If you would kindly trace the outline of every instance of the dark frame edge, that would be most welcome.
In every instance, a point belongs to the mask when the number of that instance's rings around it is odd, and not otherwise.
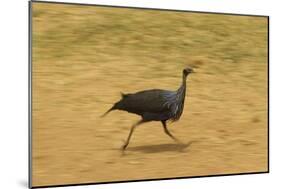
[[[73,5],[92,6],[104,7],[119,8],[124,8],[137,9],[152,10],[165,11],[184,12],[196,13],[209,14],[219,14],[237,16],[246,16],[259,17],[263,17],[265,18],[269,16],[265,15],[261,15],[247,14],[234,13],[216,12],[201,11],[183,10],[170,9],[162,8],[141,7],[128,6],[118,5],[114,5],[98,4],[82,3],[66,2],[62,2],[43,0],[30,0],[34,3],[43,3],[56,4]]]
[[[270,18],[271,17],[267,16],[267,64],[268,68],[267,69],[267,154],[267,164],[268,174],[270,171]]]
[[[183,179],[200,178],[218,177],[229,176],[235,176],[246,175],[263,174],[267,174],[269,173],[268,169],[267,171],[255,172],[237,173],[224,174],[210,175],[195,176],[185,177],[177,177],[161,178],[149,179],[131,180],[110,181],[108,182],[101,182],[91,183],[93,182],[87,183],[68,184],[54,185],[49,185],[35,186],[31,187],[32,189],[39,188],[46,188],[61,187],[80,186],[91,185],[106,184],[123,183],[142,182],[154,181],[169,180]]]
[[[32,1],[28,1],[28,188],[32,188]]]

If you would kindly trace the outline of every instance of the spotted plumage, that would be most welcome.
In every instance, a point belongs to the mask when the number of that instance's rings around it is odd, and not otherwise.
[[[130,94],[122,94],[122,99],[113,105],[103,116],[104,116],[113,110],[122,110],[139,115],[143,118],[132,126],[131,130],[128,137],[123,149],[125,149],[129,143],[132,134],[136,126],[140,125],[142,123],[150,121],[161,121],[164,128],[165,133],[175,140],[177,140],[168,130],[166,125],[166,121],[170,120],[171,121],[175,121],[179,120],[181,116],[183,111],[186,91],[186,79],[189,74],[193,72],[192,68],[187,68],[183,70],[182,83],[178,90],[174,91],[165,90],[159,89],[154,89],[142,91],[136,93]]]

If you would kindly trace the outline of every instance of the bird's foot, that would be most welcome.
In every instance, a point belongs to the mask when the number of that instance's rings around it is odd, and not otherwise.
[[[121,151],[122,149],[123,151],[127,148],[128,144],[129,143],[126,143],[121,147]]]

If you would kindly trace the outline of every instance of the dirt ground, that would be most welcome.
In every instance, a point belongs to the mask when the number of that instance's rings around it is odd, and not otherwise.
[[[260,17],[235,16],[132,9],[33,3],[33,54],[32,125],[32,167],[33,186],[144,179],[238,173],[267,171],[267,103],[267,34],[267,18]],[[120,92],[128,93],[155,88],[175,90],[180,86],[182,69],[187,65],[193,66],[197,73],[189,76],[187,80],[187,93],[183,115],[179,121],[168,124],[170,131],[185,144],[178,145],[165,134],[159,122],[146,123],[137,128],[125,153],[119,150],[129,132],[131,125],[139,120],[138,116],[119,111],[114,111],[103,118],[99,117],[114,103],[120,99]]]

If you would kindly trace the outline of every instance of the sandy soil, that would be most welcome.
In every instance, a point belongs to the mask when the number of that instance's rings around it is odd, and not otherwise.
[[[267,32],[267,22],[266,18],[166,12],[120,9],[112,9],[34,3],[33,26],[33,125],[32,129],[33,145],[33,186],[128,180],[191,176],[267,171]],[[192,65],[198,73],[189,76],[187,81],[188,89],[183,115],[178,122],[168,124],[171,132],[185,144],[178,145],[165,134],[159,122],[146,123],[137,128],[125,153],[120,150],[132,124],[139,120],[138,116],[119,111],[112,112],[106,118],[99,118],[113,103],[120,99],[120,92],[132,92],[155,88],[175,90],[180,86],[182,69],[187,65]]]

